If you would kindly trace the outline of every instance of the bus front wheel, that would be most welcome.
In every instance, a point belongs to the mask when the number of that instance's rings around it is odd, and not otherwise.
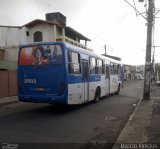
[[[101,89],[97,88],[95,94],[94,102],[96,103],[99,102],[100,98],[100,90]]]

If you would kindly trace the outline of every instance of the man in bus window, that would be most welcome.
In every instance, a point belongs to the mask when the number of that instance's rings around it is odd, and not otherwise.
[[[50,46],[48,45],[46,49],[44,51],[44,59],[49,60],[51,60],[52,59]]]
[[[57,57],[57,48],[58,47],[54,46],[53,57],[52,56],[53,61],[56,61]]]

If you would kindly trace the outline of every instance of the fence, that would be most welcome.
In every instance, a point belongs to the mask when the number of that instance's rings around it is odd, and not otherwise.
[[[14,96],[17,95],[18,88],[17,87],[17,72],[15,71],[4,71],[0,70],[0,97]]]

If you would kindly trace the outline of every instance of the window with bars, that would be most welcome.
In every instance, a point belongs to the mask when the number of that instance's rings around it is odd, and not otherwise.
[[[43,41],[43,36],[42,32],[38,31],[36,32],[35,32],[33,36],[34,36],[34,42],[39,42]]]

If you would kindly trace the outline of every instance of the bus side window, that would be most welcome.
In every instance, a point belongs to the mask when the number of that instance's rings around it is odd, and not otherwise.
[[[113,74],[118,74],[118,71],[117,64],[113,64]]]
[[[92,57],[90,57],[89,60],[90,70],[90,74],[95,74],[96,72],[96,59]]]
[[[89,73],[88,68],[88,62],[82,62],[82,70],[83,68],[82,72],[83,74],[82,73],[83,80],[88,80]]]
[[[68,54],[68,64],[69,74],[80,74],[80,55],[77,53],[69,51]]]
[[[113,74],[113,63],[110,63],[110,74]]]
[[[106,78],[109,79],[109,67],[110,66],[106,65]]]
[[[121,72],[121,65],[120,64],[116,65],[118,66],[118,74],[122,73]]]
[[[97,59],[97,74],[103,74],[103,61],[101,59]]]
[[[56,52],[57,56],[57,63],[60,64],[62,63],[62,50],[58,49],[57,50],[57,54]]]

